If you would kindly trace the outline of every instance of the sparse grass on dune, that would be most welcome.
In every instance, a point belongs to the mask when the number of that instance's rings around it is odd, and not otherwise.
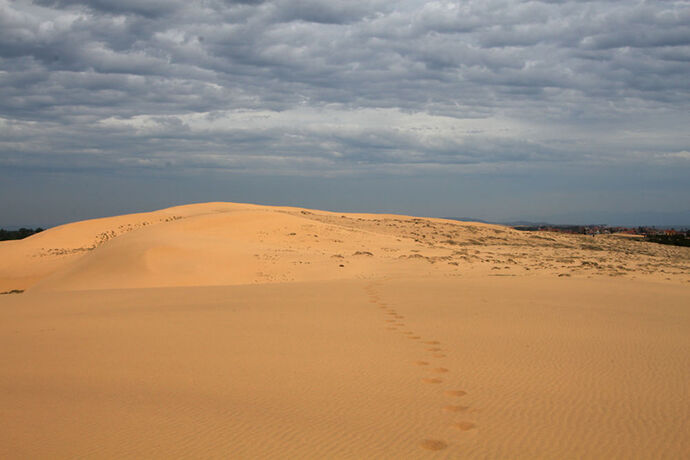
[[[213,284],[221,285],[349,278],[355,276],[405,272],[418,269],[417,263],[427,263],[426,271],[453,276],[470,272],[526,276],[538,273],[560,276],[623,276],[681,282],[690,282],[690,248],[645,243],[611,235],[594,237],[538,232],[522,232],[501,226],[405,216],[333,213],[311,210],[225,203],[210,203],[172,208],[154,212],[74,223],[56,228],[0,248],[0,289],[27,289],[33,286],[88,289],[102,287],[132,287]],[[99,274],[96,281],[88,281],[88,274],[116,261],[110,270],[115,278]]]

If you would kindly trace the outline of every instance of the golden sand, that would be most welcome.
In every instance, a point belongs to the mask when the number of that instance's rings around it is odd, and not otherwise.
[[[0,292],[23,288],[24,293],[0,295],[0,458],[140,457],[144,458],[686,458],[690,449],[690,250],[611,236],[592,237],[520,232],[505,227],[403,216],[350,214],[225,203],[211,203],[67,224],[19,241],[0,242]]]

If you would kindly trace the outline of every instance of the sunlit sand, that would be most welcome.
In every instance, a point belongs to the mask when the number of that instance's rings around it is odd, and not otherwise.
[[[616,236],[584,236],[521,232],[501,226],[392,215],[353,214],[227,203],[208,203],[67,224],[18,241],[0,242],[0,292],[23,289],[24,293],[0,295],[0,458],[142,457],[146,458],[687,458],[690,447],[690,249],[646,243]]]

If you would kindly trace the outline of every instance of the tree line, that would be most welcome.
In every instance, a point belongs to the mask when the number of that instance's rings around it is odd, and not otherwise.
[[[45,229],[38,227],[34,229],[23,227],[17,230],[7,230],[0,228],[0,241],[9,240],[19,240],[40,232]]]
[[[646,235],[644,239],[646,241],[662,244],[690,247],[690,230],[685,233],[679,233],[672,235]]]

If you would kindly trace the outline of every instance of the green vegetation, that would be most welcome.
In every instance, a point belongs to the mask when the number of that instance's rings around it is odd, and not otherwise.
[[[670,235],[645,235],[644,241],[670,245],[683,246],[690,247],[690,235],[685,234],[681,233]]]
[[[9,240],[17,240],[25,238],[39,232],[43,231],[43,228],[39,227],[35,229],[25,228],[21,228],[18,230],[7,230],[0,228],[0,241]]]

